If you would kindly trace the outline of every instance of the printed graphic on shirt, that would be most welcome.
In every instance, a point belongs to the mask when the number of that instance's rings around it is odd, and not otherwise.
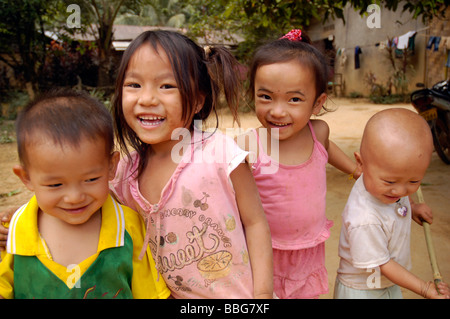
[[[183,202],[189,199],[191,204],[183,208],[170,208],[164,209],[160,212],[161,226],[159,243],[158,270],[166,278],[166,283],[173,291],[192,291],[191,287],[206,288],[213,286],[219,278],[231,282],[239,279],[243,272],[236,268],[233,273],[232,268],[241,265],[249,266],[248,253],[246,249],[232,249],[232,233],[237,228],[235,217],[231,214],[224,214],[221,220],[217,220],[216,215],[211,215],[208,202],[211,198],[207,191],[198,196],[194,196],[191,191],[183,186],[182,197]],[[183,233],[179,233],[175,230],[169,228],[171,224],[171,218],[181,218],[180,222],[185,225]],[[153,254],[156,255],[156,248],[157,242],[156,237],[150,239],[150,246]],[[152,215],[149,220],[154,226],[156,217]],[[179,222],[175,229],[180,230]],[[235,251],[240,251],[237,257]],[[190,267],[188,271],[186,267]]]

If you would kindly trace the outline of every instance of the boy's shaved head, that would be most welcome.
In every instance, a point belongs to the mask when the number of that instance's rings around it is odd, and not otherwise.
[[[366,191],[383,204],[392,204],[397,202],[402,198],[416,192],[425,175],[430,162],[433,149],[433,142],[430,128],[424,119],[416,113],[406,109],[395,108],[382,111],[374,115],[367,123],[362,138],[360,152],[355,152],[355,157],[358,165],[361,169],[363,181]]]
[[[382,157],[394,160],[395,157],[403,157],[411,160],[427,158],[429,162],[433,149],[433,144],[431,132],[427,123],[421,116],[414,112],[406,109],[398,108],[393,108],[382,111],[376,114],[367,122],[361,142],[361,156],[368,160]]]

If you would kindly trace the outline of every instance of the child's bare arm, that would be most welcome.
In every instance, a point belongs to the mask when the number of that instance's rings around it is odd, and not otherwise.
[[[273,271],[272,248],[270,231],[260,199],[258,191],[249,167],[243,163],[238,166],[230,175],[235,190],[237,203],[244,228],[252,269],[254,285],[254,298],[273,298]]]
[[[361,170],[359,166],[337,146],[334,142],[329,139],[329,132],[330,132],[328,124],[324,121],[320,120],[311,120],[315,134],[319,142],[324,146],[327,151],[328,155],[328,163],[335,167],[341,171],[347,174],[352,174],[353,178],[356,179],[361,175]]]
[[[328,162],[335,167],[341,171],[347,174],[352,174],[353,178],[356,179],[361,175],[361,170],[354,161],[343,152],[334,142],[330,140],[328,148]]]
[[[380,266],[381,273],[394,283],[411,291],[426,298],[435,299],[450,299],[450,292],[447,284],[442,282],[439,286],[440,294],[438,294],[434,285],[424,281],[393,260],[392,259],[385,264]]]

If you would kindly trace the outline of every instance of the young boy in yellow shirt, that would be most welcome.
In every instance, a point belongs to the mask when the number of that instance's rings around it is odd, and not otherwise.
[[[35,193],[32,199],[15,213],[10,223],[6,252],[2,252],[0,267],[0,297],[8,298],[166,298],[171,294],[162,279],[158,281],[153,259],[148,251],[142,260],[137,259],[143,244],[145,231],[143,221],[138,213],[116,202],[109,194],[109,180],[113,179],[119,158],[118,152],[114,152],[114,136],[112,119],[107,109],[99,102],[84,93],[64,90],[45,95],[27,105],[18,118],[16,126],[19,157],[21,164],[14,167],[13,171],[20,178],[27,188]]]

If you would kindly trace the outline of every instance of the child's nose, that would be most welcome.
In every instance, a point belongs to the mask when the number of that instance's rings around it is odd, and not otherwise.
[[[392,193],[396,196],[402,197],[407,195],[407,187],[405,185],[401,184],[398,184],[392,189]]]
[[[270,112],[271,116],[281,118],[279,117],[284,117],[286,114],[285,109],[281,103],[276,103],[273,108],[272,107]]]
[[[76,187],[72,188],[66,193],[66,194],[64,198],[65,202],[71,204],[76,204],[84,201],[85,199],[85,194],[83,190],[78,188],[74,188]]]
[[[144,106],[149,106],[156,105],[158,100],[156,95],[154,91],[151,89],[143,89],[139,97],[139,104],[140,104]]]

